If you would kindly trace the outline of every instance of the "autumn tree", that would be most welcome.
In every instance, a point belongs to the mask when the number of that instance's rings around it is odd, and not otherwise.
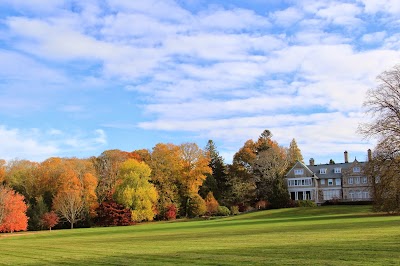
[[[31,199],[27,213],[27,214],[29,218],[28,223],[28,228],[30,231],[33,230],[41,230],[43,226],[42,221],[42,217],[45,213],[49,212],[49,207],[45,202],[42,196],[40,196],[33,199]]]
[[[0,185],[4,182],[6,171],[6,161],[2,159],[0,159]]]
[[[215,215],[218,211],[219,204],[217,200],[215,198],[212,192],[210,191],[207,195],[206,199],[205,200],[207,210],[207,214],[210,215]]]
[[[179,147],[173,144],[167,144],[159,143],[153,148],[149,165],[151,169],[151,181],[155,186],[158,192],[159,197],[157,205],[157,209],[161,218],[165,217],[166,213],[170,210],[170,206],[173,205],[179,209],[181,199],[179,192],[179,183],[183,165],[181,160]]]
[[[59,190],[54,199],[53,203],[53,207],[59,215],[70,223],[72,230],[75,223],[79,221],[83,218],[83,213],[85,205],[84,203],[83,194],[82,184],[79,179],[76,173],[72,170],[68,170],[59,177],[63,180],[63,187]]]
[[[253,173],[252,163],[256,157],[256,145],[253,140],[249,140],[245,142],[243,147],[239,149],[240,150],[234,154],[232,165],[228,165],[228,174],[229,178],[227,182],[229,186],[227,199],[230,205],[235,205],[246,206],[250,205],[255,198],[255,193],[256,187],[254,178]]]
[[[127,208],[130,208],[132,212],[132,220],[138,222],[147,220],[148,221],[153,220],[155,213],[155,206],[157,202],[158,196],[156,189],[153,184],[149,182],[151,171],[148,165],[143,162],[139,162],[133,159],[129,159],[120,166],[119,173],[119,178],[118,183],[115,189],[114,197],[117,202],[123,205]]]
[[[28,200],[35,197],[40,196],[40,192],[38,188],[40,183],[36,174],[37,169],[40,164],[26,160],[10,160],[6,166],[6,168],[4,180],[7,185],[17,192],[21,194]]]
[[[59,220],[59,219],[58,215],[55,212],[51,211],[53,212],[48,212],[43,214],[41,218],[41,222],[44,227],[49,229],[51,232],[51,228],[58,224]]]
[[[96,170],[98,179],[98,183],[96,191],[98,200],[98,202],[104,201],[109,195],[113,193],[117,182],[120,165],[127,160],[132,156],[128,152],[124,152],[119,150],[106,150],[99,156],[93,160],[94,165]]]
[[[192,198],[198,199],[197,195],[200,187],[203,183],[206,178],[206,174],[211,174],[211,169],[209,166],[209,158],[205,152],[201,149],[194,143],[184,143],[179,146],[180,157],[182,164],[182,168],[179,181],[180,191],[184,213],[185,217],[188,213],[188,208],[193,205],[188,205],[189,200]]]
[[[24,201],[24,197],[12,190],[1,186],[0,189],[0,232],[5,232],[26,231],[28,224],[28,217],[26,216],[27,206]]]
[[[288,166],[291,167],[298,161],[303,162],[304,160],[300,150],[294,137],[290,143],[287,153],[287,156]]]
[[[380,178],[375,182],[374,193],[375,208],[379,210],[384,210],[390,212],[400,212],[400,177],[398,168],[400,156],[400,65],[396,65],[390,70],[384,72],[377,77],[378,84],[376,88],[369,89],[363,105],[367,112],[372,118],[371,122],[360,125],[359,130],[365,137],[375,137],[379,140],[374,153],[374,158],[368,164],[368,169],[367,173],[374,178]]]
[[[279,146],[277,142],[271,139],[272,135],[268,130],[265,130],[258,140],[256,144],[256,157],[251,163],[253,169],[253,173],[255,178],[257,199],[262,200],[267,200],[269,201],[278,195],[274,195],[274,185],[277,181],[278,178],[283,180],[286,169],[288,165],[286,158],[286,152],[283,147]],[[284,191],[284,195],[288,195],[288,191]]]
[[[111,199],[107,199],[107,200],[102,202],[99,206],[97,210],[96,224],[100,226],[125,226],[133,224],[131,213],[131,211],[129,208],[125,208],[122,204],[118,204],[118,203]]]

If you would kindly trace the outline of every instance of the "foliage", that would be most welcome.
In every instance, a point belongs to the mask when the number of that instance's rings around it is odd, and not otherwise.
[[[297,201],[297,203],[298,207],[315,207],[317,206],[315,202],[311,200],[301,200]]]
[[[205,200],[207,212],[208,215],[213,215],[217,213],[218,211],[219,204],[217,200],[214,197],[212,192],[210,191],[207,195],[206,199]]]
[[[157,202],[158,196],[156,189],[149,181],[151,170],[148,165],[143,162],[139,162],[133,159],[129,159],[122,164],[119,170],[119,180],[115,190],[114,197],[117,202],[123,205],[127,208],[130,208],[132,212],[132,220],[138,222],[147,220],[148,221],[153,220],[155,213],[155,206]]]
[[[255,207],[257,210],[261,210],[266,209],[270,206],[270,203],[268,201],[264,200],[259,200],[261,201],[256,202]]]
[[[214,197],[220,202],[226,195],[226,191],[228,191],[228,177],[227,168],[221,155],[220,156],[214,143],[212,140],[209,140],[205,149],[210,159],[209,166],[212,172],[207,174],[207,178],[203,184],[201,188],[201,195],[205,197],[209,191],[213,192]]]
[[[175,220],[177,215],[178,210],[176,206],[174,204],[170,204],[172,205],[168,206],[167,211],[165,213],[165,219],[170,220]]]
[[[42,196],[40,196],[30,202],[27,214],[29,218],[28,223],[28,229],[31,230],[41,230],[43,227],[42,221],[41,219],[43,215],[49,211],[49,208],[45,202]]]
[[[201,198],[201,196],[196,193],[197,194],[191,194],[188,198],[187,211],[187,215],[192,218],[195,217],[201,216],[205,214],[207,210],[206,204],[203,198]]]
[[[11,189],[0,186],[0,232],[5,232],[26,231],[28,224],[28,217],[26,216],[27,206],[24,201],[24,197]]]
[[[298,146],[296,140],[293,138],[289,146],[287,153],[288,167],[292,167],[297,161],[304,162],[303,155],[302,157],[301,151]]]
[[[104,201],[108,196],[113,194],[117,182],[120,165],[131,157],[135,157],[135,155],[132,155],[127,152],[125,152],[118,150],[106,150],[98,157],[93,159],[93,163],[97,174],[98,179],[98,183],[96,191],[98,200],[100,202]]]
[[[225,206],[218,206],[217,213],[218,216],[229,216],[231,213],[231,211]]]
[[[6,173],[6,161],[2,159],[0,159],[0,186],[4,181]]]
[[[44,213],[42,217],[41,216],[41,221],[42,225],[46,228],[50,228],[48,229],[51,230],[51,228],[58,224],[59,220],[59,218],[57,214],[53,211],[51,212]]]
[[[230,211],[232,215],[236,215],[240,213],[239,210],[239,206],[233,205],[232,207],[231,205]]]
[[[272,135],[267,129],[259,138],[256,144],[256,157],[251,163],[255,180],[256,186],[256,194],[258,199],[262,199],[267,200],[273,204],[273,201],[280,195],[276,195],[273,193],[278,192],[274,188],[277,179],[283,178],[288,165],[286,157],[286,152],[284,148],[279,146],[277,142],[271,139]]]
[[[151,182],[157,189],[159,196],[157,204],[157,209],[159,213],[159,217],[164,218],[169,208],[173,203],[178,209],[181,200],[178,187],[179,185],[180,176],[182,169],[182,163],[180,159],[180,151],[178,146],[171,144],[166,144],[158,143],[153,149],[151,155],[151,160],[149,165],[151,169]]]
[[[130,209],[126,208],[121,204],[119,204],[111,199],[102,202],[99,206],[97,210],[96,224],[100,226],[125,226],[133,224],[132,220],[131,211]]]
[[[287,184],[282,176],[273,180],[272,185],[272,192],[269,198],[270,203],[272,208],[280,208],[287,207],[289,203],[290,199],[289,192],[288,194]]]

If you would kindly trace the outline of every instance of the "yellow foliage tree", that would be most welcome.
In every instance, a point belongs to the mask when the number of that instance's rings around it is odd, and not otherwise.
[[[132,220],[138,222],[147,220],[148,221],[153,220],[155,213],[155,207],[158,198],[158,194],[154,185],[149,182],[151,171],[149,166],[143,162],[139,162],[134,159],[130,159],[121,164],[119,171],[119,178],[115,190],[114,197],[117,202],[123,205],[127,208],[130,208],[132,212]]]

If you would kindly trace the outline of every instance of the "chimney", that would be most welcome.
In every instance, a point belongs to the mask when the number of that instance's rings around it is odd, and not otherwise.
[[[371,149],[368,149],[368,161],[372,161],[372,153]]]
[[[311,166],[314,166],[314,159],[312,158],[310,158],[309,163]]]
[[[346,150],[344,153],[344,157],[345,163],[348,163],[348,153]]]

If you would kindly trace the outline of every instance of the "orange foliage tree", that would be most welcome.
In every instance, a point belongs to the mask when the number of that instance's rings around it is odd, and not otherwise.
[[[53,202],[53,208],[65,219],[71,224],[71,228],[72,230],[75,223],[83,218],[84,203],[83,196],[83,192],[82,185],[75,172],[70,169],[61,175],[63,182],[63,186],[60,190],[56,195]]]
[[[212,192],[210,191],[207,195],[206,199],[205,200],[206,205],[207,209],[207,214],[210,215],[214,215],[218,212],[218,208],[219,204],[217,200],[215,198]]]
[[[27,206],[24,201],[24,197],[23,196],[8,188],[0,187],[0,232],[4,232],[25,231],[27,230],[28,222],[28,217],[26,216]]]
[[[41,222],[44,227],[49,229],[51,232],[51,228],[58,224],[59,220],[59,219],[58,215],[55,212],[51,211],[53,212],[48,212],[44,214],[43,215],[41,218]]]

